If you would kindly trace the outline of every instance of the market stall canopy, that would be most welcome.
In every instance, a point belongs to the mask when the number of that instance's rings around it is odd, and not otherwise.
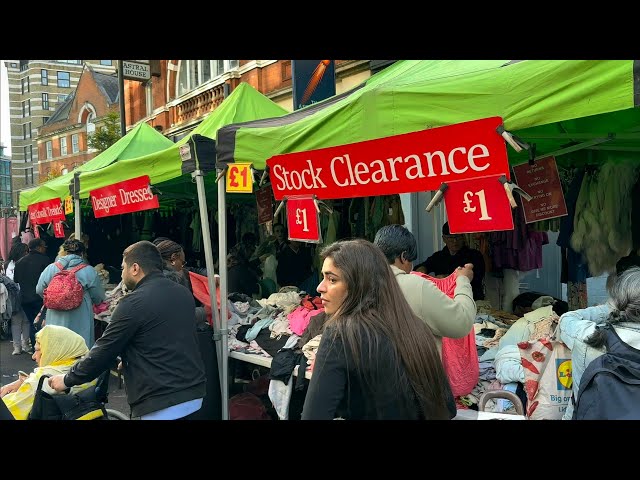
[[[374,75],[356,88],[282,117],[226,126],[220,129],[217,138],[217,159],[219,163],[251,162],[256,169],[264,169],[267,159],[275,155],[311,150],[359,142],[495,116],[503,117],[505,128],[530,143],[535,143],[536,158],[551,154],[558,155],[583,149],[640,149],[640,110],[635,108],[640,100],[638,81],[639,64],[632,60],[473,60],[469,61],[453,60],[399,61]],[[512,164],[523,163],[529,156],[527,149],[517,153],[509,147],[509,159]]]
[[[183,175],[180,148],[197,134],[214,140],[219,127],[233,123],[244,122],[262,118],[275,117],[286,114],[286,110],[256,90],[247,83],[243,82],[188,135],[168,148],[145,155],[120,161],[101,170],[84,172],[80,178],[80,197],[87,198],[91,190],[109,185],[124,180],[148,174],[152,185],[162,184],[160,188],[164,196],[174,190],[177,197],[187,195],[193,200],[195,191],[190,174]],[[209,181],[215,188],[215,177]]]
[[[140,123],[107,149],[92,159],[68,173],[50,180],[32,189],[20,191],[20,211],[26,211],[29,205],[54,198],[63,198],[70,195],[69,186],[75,172],[101,171],[106,167],[126,159],[136,158],[154,151],[163,150],[174,143],[152,127],[145,123]]]

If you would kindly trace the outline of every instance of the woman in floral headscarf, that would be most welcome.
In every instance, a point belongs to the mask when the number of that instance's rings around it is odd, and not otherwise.
[[[30,375],[26,376],[21,375],[18,380],[1,388],[0,396],[16,420],[26,420],[32,408],[39,380],[43,374],[51,375],[66,374],[70,370],[72,365],[89,351],[83,337],[65,327],[52,325],[47,325],[36,334],[35,352],[32,357],[38,365]],[[85,384],[72,388],[72,393],[81,391],[96,383],[96,379]],[[51,394],[56,394],[45,381],[42,386],[44,391]]]

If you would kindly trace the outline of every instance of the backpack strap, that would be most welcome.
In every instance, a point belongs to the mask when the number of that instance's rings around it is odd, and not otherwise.
[[[59,262],[55,262],[54,264],[55,264],[57,268],[61,271],[65,270],[64,269],[63,265]]]
[[[84,268],[88,266],[88,264],[84,263],[83,263],[79,265],[70,270],[71,273],[75,273]]]

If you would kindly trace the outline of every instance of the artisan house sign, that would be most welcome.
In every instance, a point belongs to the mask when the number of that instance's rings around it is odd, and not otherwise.
[[[123,77],[128,80],[147,81],[151,78],[151,69],[149,64],[147,63],[132,61],[123,60],[122,63]]]
[[[510,175],[505,140],[495,131],[503,122],[499,116],[478,120],[351,144],[274,156],[267,160],[272,188],[276,201],[292,195],[315,195],[320,199],[347,198],[437,190],[441,183],[491,175]]]

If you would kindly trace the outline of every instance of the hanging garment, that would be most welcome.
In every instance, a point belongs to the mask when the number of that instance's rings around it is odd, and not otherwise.
[[[457,339],[442,337],[442,360],[445,371],[449,379],[454,397],[464,396],[470,393],[478,382],[479,376],[479,363],[475,339],[475,332],[472,328],[471,331],[464,337]],[[419,272],[412,271],[411,273],[420,276],[425,279],[432,282],[444,293],[449,297],[453,298],[456,285],[456,280],[457,276],[455,272],[441,280]]]

